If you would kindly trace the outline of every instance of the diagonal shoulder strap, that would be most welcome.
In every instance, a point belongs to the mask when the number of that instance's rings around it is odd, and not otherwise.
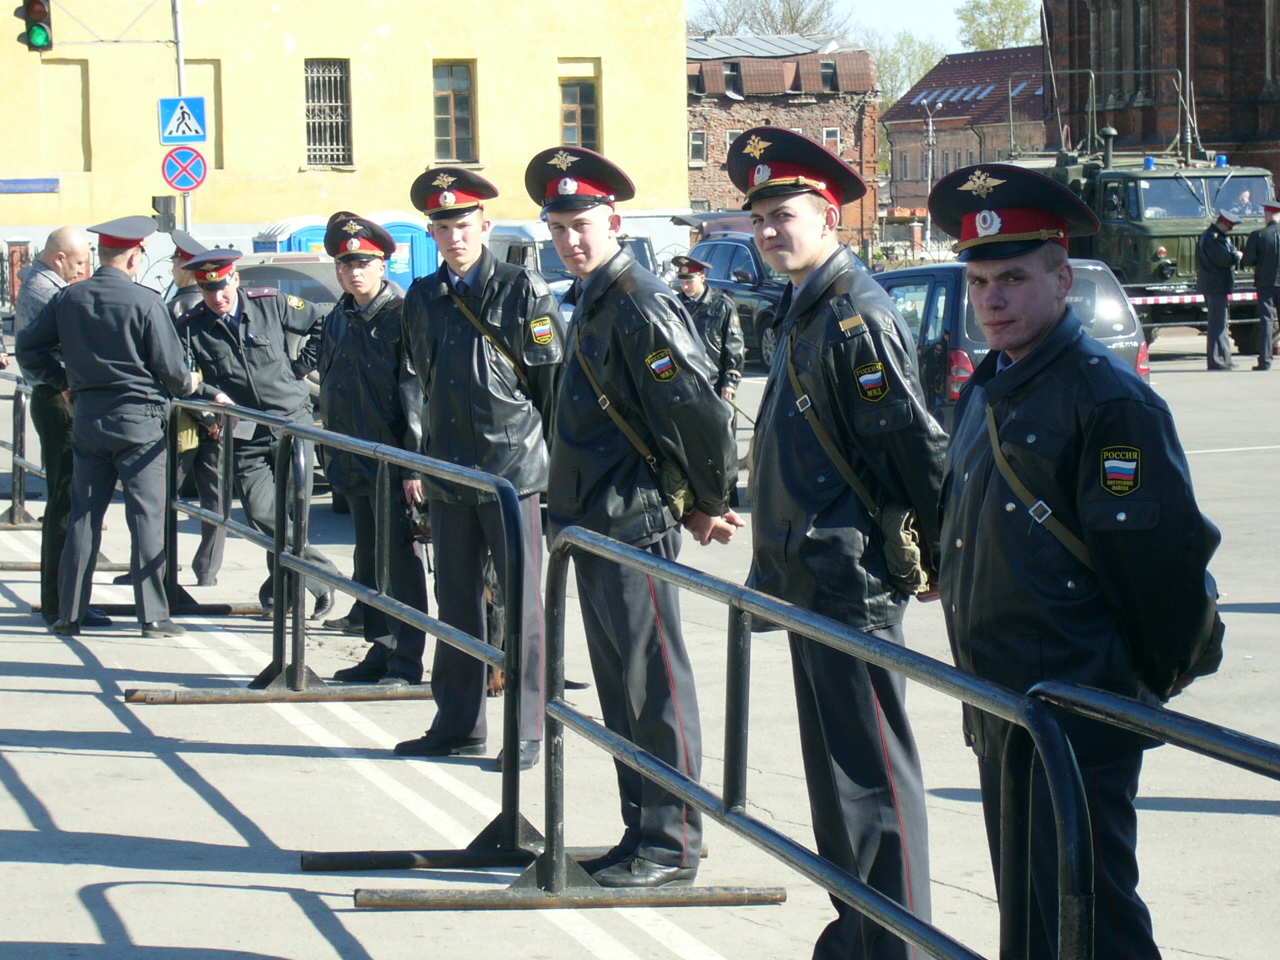
[[[840,451],[835,442],[818,417],[810,398],[803,388],[792,359],[792,339],[791,332],[787,332],[786,361],[791,385],[796,398],[796,407],[803,413],[827,455],[845,480],[858,496],[872,518],[877,518],[880,511],[871,495]]]
[[[456,305],[480,333],[485,338],[492,344],[499,354],[505,358],[512,367],[523,389],[528,396],[533,396],[528,379],[524,370],[511,353],[505,344],[496,338],[475,315],[456,292],[450,291],[450,296]]]
[[[986,410],[988,433],[996,464],[1002,476],[1027,509],[1033,519],[1044,526],[1069,551],[1089,569],[1093,569],[1086,545],[1059,521],[1045,502],[1034,495],[1014,472],[1002,449],[993,410],[988,402]]]
[[[657,470],[657,460],[648,446],[634,429],[616,410],[596,379],[580,349],[578,338],[575,330],[574,341],[574,349],[580,366],[597,396],[598,404],[611,418],[649,465],[651,469]]]

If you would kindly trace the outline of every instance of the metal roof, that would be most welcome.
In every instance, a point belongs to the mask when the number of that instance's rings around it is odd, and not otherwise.
[[[750,57],[776,58],[817,52],[828,43],[828,38],[811,38],[800,35],[752,36],[726,36],[714,34],[710,36],[690,36],[686,38],[686,59],[691,60],[711,60]]]

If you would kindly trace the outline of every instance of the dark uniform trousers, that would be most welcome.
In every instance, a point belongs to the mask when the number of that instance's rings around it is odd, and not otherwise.
[[[818,853],[922,918],[931,916],[926,805],[921,766],[905,707],[905,678],[811,640],[789,633],[801,744]],[[815,960],[844,960],[854,957],[870,960],[905,960],[919,955],[917,950],[836,897],[830,898],[839,915],[822,932],[812,953]],[[905,642],[901,623],[867,633],[903,646]]]
[[[275,514],[276,480],[274,468],[278,442],[266,426],[259,425],[254,438],[244,441],[234,439],[233,456],[236,492],[241,501],[248,524],[268,537],[275,537]],[[337,566],[308,541],[303,550],[303,557],[336,577],[343,576]],[[299,440],[304,452],[306,483],[308,490],[312,482],[314,459],[314,444]],[[317,598],[329,589],[324,583],[307,578],[306,587]],[[268,572],[274,570],[274,552],[269,550],[267,554]],[[262,590],[270,591],[270,584],[264,584]],[[287,536],[292,534],[292,520]],[[260,599],[267,599],[260,591]],[[292,495],[288,502],[292,504]]]
[[[60,618],[79,623],[87,608],[101,538],[102,520],[119,478],[123,487],[127,525],[133,542],[130,563],[138,622],[165,621],[170,615],[164,587],[165,559],[166,466],[165,417],[163,405],[151,405],[95,416],[76,416],[73,429],[74,477],[72,488],[71,515],[60,570]]]
[[[71,507],[73,467],[72,439],[73,421],[72,409],[60,391],[46,384],[35,384],[32,389],[30,409],[32,422],[40,441],[42,460],[46,476],[46,502],[42,522],[41,570],[41,608],[43,617],[50,620],[60,616],[59,589],[60,562],[66,539]]]
[[[428,609],[425,575],[398,485],[392,484],[392,526],[384,535],[390,540],[389,566],[387,572],[387,596],[426,613]],[[384,642],[389,635],[394,644],[388,663],[387,673],[416,683],[422,680],[425,637],[423,632],[370,606],[364,606],[363,623],[364,637],[369,643]],[[376,589],[376,552],[378,545],[378,528],[375,493],[367,488],[355,490],[344,488],[341,492],[347,498],[355,530],[354,567],[356,581]]]
[[[1280,302],[1280,287],[1260,286],[1257,290],[1259,309],[1259,347],[1258,366],[1263,369],[1271,369],[1273,355],[1273,342],[1277,327],[1278,309]]]
[[[677,587],[606,559],[579,553],[574,563],[587,644],[605,725],[692,779],[701,777],[701,731],[693,671],[682,633]],[[636,855],[664,865],[697,866],[701,851],[702,813],[622,763],[615,761],[625,831],[621,846],[636,845]],[[672,561],[678,556],[682,533],[677,526],[643,549]]]
[[[483,562],[487,553],[491,553],[503,596],[509,596],[505,563],[506,545],[498,503],[492,501],[476,505],[456,504],[432,499],[429,504],[436,557],[435,580],[440,620],[476,638],[486,638]],[[520,740],[542,740],[544,637],[541,590],[542,528],[539,498],[536,493],[520,498],[520,519],[523,535],[523,581]],[[442,641],[436,643],[431,681],[438,710],[431,731],[448,736],[485,738],[488,734],[485,705],[487,672],[485,663]]]
[[[198,428],[199,443],[195,448],[182,453],[179,458],[179,473],[175,485],[177,489],[181,488],[187,475],[193,473],[201,508],[221,515],[222,451],[222,440],[214,440],[202,428]],[[202,522],[200,543],[193,559],[192,568],[198,580],[202,582],[216,578],[222,566],[226,537],[226,529],[216,524]]]
[[[1088,804],[1095,859],[1095,960],[1160,960],[1149,911],[1138,895],[1137,817],[1134,805],[1143,758],[1141,750],[1132,750],[1115,759],[1099,762],[1081,761],[1080,768]],[[1058,899],[1056,822],[1043,767],[1037,762],[1033,778],[1031,820],[1031,911],[1029,960],[1053,960],[1057,957]],[[1001,769],[998,762],[979,759],[980,784],[989,845],[995,873],[999,878]]]
[[[1228,331],[1228,294],[1205,293],[1204,297],[1207,311],[1206,350],[1207,368],[1211,370],[1232,368],[1233,364],[1231,339]]]

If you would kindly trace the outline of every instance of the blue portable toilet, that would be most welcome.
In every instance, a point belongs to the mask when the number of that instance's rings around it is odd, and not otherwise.
[[[253,238],[253,252],[258,253],[289,252],[324,252],[324,234],[327,222],[326,218],[310,215],[304,215],[284,219],[265,229]]]
[[[438,268],[440,261],[437,245],[427,232],[427,221],[416,214],[394,210],[375,213],[367,217],[385,228],[397,243],[396,253],[388,260],[386,276],[406,290],[415,279],[434,272]]]

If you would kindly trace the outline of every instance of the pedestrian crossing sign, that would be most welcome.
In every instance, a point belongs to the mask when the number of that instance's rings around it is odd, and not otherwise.
[[[159,119],[160,139],[161,145],[177,145],[199,143],[204,143],[208,140],[204,97],[189,97],[159,98]]]

